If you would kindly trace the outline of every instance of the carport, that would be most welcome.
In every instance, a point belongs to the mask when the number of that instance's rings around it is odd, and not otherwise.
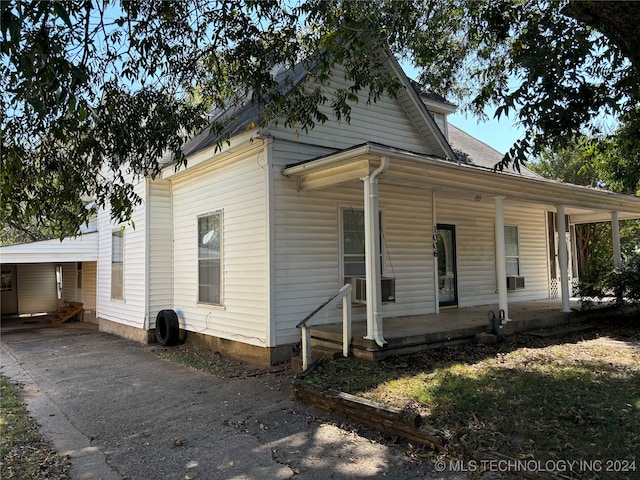
[[[67,305],[74,303],[82,303],[81,319],[95,323],[96,315],[98,240],[97,232],[91,232],[76,238],[68,238],[61,241],[57,239],[0,247],[1,289],[2,318],[25,317],[58,312]]]

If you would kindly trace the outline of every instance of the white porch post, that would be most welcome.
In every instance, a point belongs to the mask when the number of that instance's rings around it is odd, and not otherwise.
[[[367,334],[365,338],[372,339],[381,347],[387,343],[383,337],[382,314],[382,301],[379,289],[381,270],[380,254],[381,250],[380,237],[378,190],[378,176],[386,171],[389,166],[389,157],[382,157],[380,166],[364,180],[365,228],[365,256],[366,278],[366,291],[367,299],[366,303],[367,317]]]
[[[558,246],[558,259],[560,268],[562,301],[562,312],[570,312],[569,280],[568,275],[568,262],[566,238],[565,209],[563,205],[557,205],[557,216]]]
[[[507,289],[506,276],[506,261],[504,223],[504,196],[494,196],[495,206],[495,238],[496,260],[497,288],[498,292],[499,310],[504,311],[504,319],[509,322]]]
[[[614,268],[617,270],[621,268],[622,264],[621,250],[620,241],[620,234],[618,212],[613,210],[611,213],[611,226],[612,232],[613,250]]]
[[[365,252],[365,265],[366,287],[366,309],[367,327],[365,339],[374,340],[374,320],[373,309],[371,300],[373,297],[373,291],[372,270],[376,267],[371,265],[372,260],[371,249],[371,236],[370,231],[372,222],[371,218],[370,197],[370,188],[369,177],[362,178],[364,185],[364,212]]]

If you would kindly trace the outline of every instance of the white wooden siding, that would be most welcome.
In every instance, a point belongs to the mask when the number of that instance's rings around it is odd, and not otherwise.
[[[294,326],[342,285],[340,273],[340,207],[363,208],[363,187],[360,182],[324,190],[297,192],[295,179],[275,178],[275,270],[274,274],[276,335],[278,344],[299,341],[299,333]],[[396,283],[396,302],[382,305],[384,317],[434,312],[432,230],[430,191],[380,185],[379,205],[382,212],[383,246],[384,259],[382,269],[384,276],[394,276]],[[332,304],[316,319],[315,323],[331,323],[341,321],[341,310]],[[353,309],[354,320],[363,320],[366,314],[365,307],[357,307]]]
[[[218,162],[207,169],[202,169],[192,173],[188,172],[172,180],[174,251],[174,267],[173,278],[174,308],[183,321],[187,330],[261,346],[269,346],[268,277],[266,182],[265,150],[261,145],[233,160]],[[198,251],[197,216],[222,210],[222,263],[223,269],[222,306],[198,304]]]
[[[454,197],[446,197],[440,192],[436,192],[436,218],[438,224],[450,224],[455,226],[457,262],[458,292],[459,307],[465,307],[475,305],[481,305],[497,301],[495,273],[495,239],[494,230],[495,212],[492,200],[476,202],[471,199],[462,200]]]
[[[169,181],[155,180],[148,183],[149,190],[147,200],[149,217],[147,237],[148,247],[148,317],[151,328],[155,328],[155,320],[158,312],[163,309],[170,309],[173,305],[172,291],[173,279],[173,245],[171,199],[171,185]]]
[[[395,277],[396,302],[383,306],[383,314],[390,316],[403,316],[435,311],[434,292],[433,256],[431,191],[413,188],[404,188],[393,186],[379,185],[379,205],[383,215],[383,242],[382,249],[384,256],[383,275]]]
[[[135,208],[132,218],[135,224],[135,228],[129,224],[116,225],[111,219],[108,211],[101,210],[98,215],[99,245],[100,253],[97,266],[98,280],[97,316],[115,322],[143,329],[145,325],[145,301],[146,297],[145,266],[145,244],[146,234],[145,201]],[[124,225],[124,299],[111,299],[111,237],[112,231]],[[146,191],[144,178],[134,184],[134,190],[141,198],[145,199]]]
[[[435,112],[430,112],[436,124],[447,140],[448,140],[448,136],[447,121],[446,117],[444,114]]]
[[[78,273],[77,268],[77,263],[66,263],[62,264],[62,300],[68,302],[74,302],[79,301],[77,290],[77,277]]]
[[[359,182],[317,191],[297,191],[295,180],[277,176],[274,180],[275,210],[275,267],[274,274],[276,335],[278,344],[299,341],[299,333],[294,326],[341,286],[340,268],[340,206],[363,208],[363,185]],[[432,195],[429,189],[403,187],[381,184],[379,188],[379,205],[382,212],[383,246],[383,275],[395,277],[396,302],[383,305],[383,317],[435,313],[432,226]],[[459,307],[497,303],[494,232],[495,213],[493,200],[474,201],[474,195],[468,192],[463,198],[457,193],[436,192],[436,223],[456,225]],[[519,236],[521,274],[526,277],[526,290],[509,292],[509,301],[527,300],[547,298],[545,211],[535,207],[515,207],[507,202],[505,206],[505,224],[518,226]],[[341,322],[341,310],[333,304],[316,319],[317,323]],[[353,309],[354,320],[363,320],[365,315],[363,306]],[[286,157],[286,145],[277,145],[273,148]]]
[[[268,129],[277,139],[284,139],[339,149],[348,148],[352,146],[372,141],[421,153],[432,153],[425,140],[398,101],[385,94],[377,102],[367,105],[367,95],[363,92],[359,97],[359,102],[351,105],[351,120],[348,124],[345,120],[337,123],[329,105],[321,105],[320,110],[328,116],[330,120],[323,124],[316,124],[312,131],[308,134],[283,127],[282,124]],[[337,88],[349,88],[344,79],[344,72],[337,68],[330,87],[324,87],[328,98]]]
[[[436,196],[437,223],[455,225],[456,230],[459,307],[465,307],[497,303],[495,267],[495,207],[492,199],[483,199],[480,203],[468,198],[464,200],[440,194]],[[545,210],[533,206],[525,208],[512,206],[505,202],[505,225],[518,225],[521,275],[525,276],[526,289],[508,293],[509,301],[542,299],[548,297],[545,216]]]
[[[525,277],[525,289],[509,292],[509,299],[516,301],[535,300],[549,297],[549,284],[548,261],[546,227],[546,211],[539,207],[532,206],[524,207],[510,206],[506,201],[505,208],[505,225],[518,225],[520,270],[520,275]]]
[[[96,310],[97,279],[96,275],[97,273],[97,266],[96,262],[83,262],[82,269],[82,298],[83,308],[86,310]]]
[[[335,149],[328,146],[310,145],[306,145],[293,141],[277,140],[272,143],[272,157],[269,161],[275,166],[281,167],[274,170],[274,176],[277,180],[281,175],[278,173],[287,165],[312,159],[329,153],[333,153]]]
[[[18,308],[19,306],[19,313],[24,314],[48,312],[55,312],[58,306],[56,280],[56,264],[52,263],[41,263],[39,264],[26,264],[17,266]]]

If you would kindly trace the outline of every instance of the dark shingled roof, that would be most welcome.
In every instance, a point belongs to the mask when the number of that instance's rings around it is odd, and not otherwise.
[[[256,123],[260,121],[262,108],[260,105],[245,104],[235,109],[222,110],[215,113],[209,125],[184,143],[182,149],[185,156],[191,155],[214,145],[221,141],[225,135],[229,138],[246,130],[254,122]],[[224,123],[224,135],[217,135],[210,132],[210,126],[218,121]],[[173,155],[167,152],[159,161],[161,167],[165,167],[173,162]]]
[[[251,128],[255,125],[261,125],[263,119],[262,112],[263,106],[248,101],[244,104],[214,111],[209,126],[204,129],[186,141],[182,148],[184,155],[188,156],[215,145],[225,137],[230,138]],[[503,159],[503,154],[486,144],[449,123],[448,125],[449,143],[457,157],[458,162],[483,168],[492,168]],[[303,61],[292,70],[281,70],[276,77],[279,83],[279,89],[284,93],[288,86],[287,77],[295,84],[301,82],[310,70]],[[410,80],[411,85],[421,95],[437,102],[452,105],[444,98],[425,89],[417,82]],[[217,122],[221,122],[224,126],[224,135],[218,135],[210,132],[210,126]],[[531,178],[543,178],[525,167],[521,167],[520,175]],[[174,162],[171,154],[167,153],[159,161],[162,168]]]
[[[501,161],[504,155],[488,145],[449,123],[448,126],[449,142],[454,152],[457,156],[457,160],[462,163],[487,168],[492,168]],[[543,178],[526,167],[520,166],[520,176],[531,178]],[[517,173],[517,171],[513,171],[510,173]]]
[[[208,126],[186,141],[182,147],[183,155],[188,156],[215,145],[225,138],[230,138],[247,130],[253,128],[253,124],[262,126],[264,105],[251,103],[248,98],[243,104],[214,111],[211,116],[211,120]],[[292,70],[280,70],[275,77],[279,84],[278,89],[281,93],[288,93],[290,83],[297,84],[304,80],[310,69],[307,62],[301,62]],[[224,129],[224,135],[216,135],[210,131],[211,125],[222,122]],[[159,161],[161,168],[173,163],[173,156],[168,152]]]
[[[410,78],[408,78],[409,82],[416,92],[422,97],[439,102],[446,104],[454,105],[444,97],[431,91],[417,81]]]

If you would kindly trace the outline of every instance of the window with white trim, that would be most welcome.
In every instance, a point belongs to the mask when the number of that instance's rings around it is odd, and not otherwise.
[[[198,283],[199,281],[198,301],[202,303],[207,303],[219,305],[222,303],[221,298],[222,273],[221,256],[222,216],[222,211],[198,217]]]
[[[351,208],[344,208],[342,211],[342,257],[343,275],[345,278],[345,283],[350,282],[351,277],[364,277],[366,274],[365,237],[364,210],[358,210]],[[382,225],[381,213],[379,212],[380,225]],[[380,263],[382,267],[382,255],[381,253]],[[382,227],[380,227],[380,232],[382,231]]]
[[[124,281],[124,234],[122,229],[112,231],[111,271],[111,298],[116,299],[123,299]]]
[[[506,276],[520,276],[519,254],[518,231],[518,226],[504,226],[505,244],[505,250],[506,272]]]

